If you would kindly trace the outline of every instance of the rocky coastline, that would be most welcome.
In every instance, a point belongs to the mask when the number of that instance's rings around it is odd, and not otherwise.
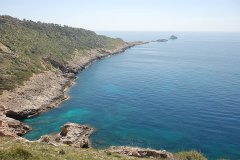
[[[19,120],[32,117],[56,107],[62,102],[68,98],[67,90],[74,82],[76,78],[76,74],[84,69],[94,61],[105,57],[123,52],[128,49],[134,46],[149,43],[147,42],[134,42],[130,43],[126,43],[113,50],[97,49],[88,51],[84,56],[78,54],[78,51],[76,51],[75,56],[69,61],[67,65],[63,66],[59,66],[47,58],[46,60],[54,66],[50,71],[46,71],[42,73],[33,75],[32,77],[21,86],[18,87],[11,91],[4,91],[2,95],[0,95],[0,135],[5,135],[9,136],[18,137],[23,135],[31,130],[31,128],[25,124],[19,121]]]
[[[66,66],[59,66],[53,62],[49,62],[55,67],[53,69],[33,76],[21,86],[11,91],[4,91],[3,95],[0,95],[0,136],[7,137],[12,137],[22,144],[35,144],[31,142],[45,143],[58,147],[64,147],[68,146],[76,148],[91,148],[92,146],[89,138],[94,131],[93,127],[69,122],[64,124],[61,128],[60,132],[42,136],[38,141],[30,141],[21,137],[28,132],[31,131],[31,127],[25,124],[19,120],[40,114],[58,106],[62,102],[68,98],[67,89],[73,85],[76,75],[80,71],[84,69],[94,61],[115,54],[123,52],[127,49],[137,45],[145,44],[150,42],[134,42],[132,43],[128,43],[114,50],[97,49],[89,51],[85,56],[79,56],[76,50],[76,56],[71,59]],[[118,154],[124,156],[142,158],[155,158],[174,159],[174,155],[171,153],[164,150],[156,150],[147,148],[143,148],[123,146],[112,146],[102,151],[107,155]],[[65,150],[60,150],[58,154],[65,154]],[[46,59],[47,62],[51,61],[50,59]]]
[[[31,131],[31,127],[23,123],[19,120],[40,114],[58,106],[60,103],[68,98],[66,93],[68,88],[71,87],[74,82],[77,73],[85,68],[94,61],[110,55],[117,54],[123,52],[127,49],[137,45],[148,43],[149,42],[135,42],[133,43],[128,43],[114,50],[110,50],[98,49],[90,51],[85,57],[75,57],[69,62],[67,66],[59,66],[50,71],[34,75],[24,85],[17,88],[12,91],[5,91],[0,97],[0,136],[6,136],[13,137],[21,141],[28,142],[33,142],[21,137],[28,132]],[[69,122],[61,126],[61,131],[58,133],[47,135],[43,135],[37,142],[45,143],[56,146],[67,145],[76,148],[91,148],[91,143],[88,137],[93,133],[94,129],[89,126]],[[163,150],[144,149],[133,147],[126,147],[122,146],[118,147],[112,146],[104,151],[108,154],[113,154],[115,153],[127,156],[141,157],[162,158],[172,158],[172,154]]]

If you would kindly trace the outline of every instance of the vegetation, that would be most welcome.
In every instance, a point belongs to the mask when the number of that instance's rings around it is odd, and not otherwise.
[[[201,154],[199,152],[192,150],[194,151],[180,152],[175,154],[175,157],[177,157],[177,159],[182,160],[207,160],[207,158],[206,158]]]
[[[49,58],[61,64],[66,64],[68,59],[70,59],[75,50],[81,51],[81,53],[86,53],[85,51],[98,48],[110,49],[114,49],[116,47],[125,43],[122,39],[115,39],[100,35],[88,30],[75,28],[53,24],[29,21],[27,20],[21,20],[8,16],[0,16],[0,43],[7,47],[11,50],[11,53],[3,51],[0,46],[0,93],[4,90],[8,90],[12,89],[26,80],[34,73],[38,73],[51,68],[52,67],[45,63],[44,58]]]
[[[34,142],[21,142],[21,143],[16,140],[12,138],[2,137],[0,137],[0,159],[3,160],[59,160],[124,160],[122,159],[127,160],[127,159],[132,160],[139,160],[139,158],[133,157],[127,157],[122,155],[114,154],[109,154],[105,152],[103,151],[105,150],[87,149],[78,149],[67,146],[57,146],[57,147],[50,145],[42,143]],[[192,151],[188,152],[181,152],[174,155],[175,160],[207,160],[204,156],[199,153],[195,151]],[[147,158],[140,158],[140,160],[147,160]],[[148,158],[151,159],[153,158]]]

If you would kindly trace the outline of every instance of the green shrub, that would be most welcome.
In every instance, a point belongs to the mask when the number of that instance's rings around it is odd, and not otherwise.
[[[10,155],[13,157],[16,157],[20,159],[26,159],[24,160],[31,159],[33,157],[31,153],[29,151],[25,150],[22,148],[14,148],[10,151]]]
[[[185,151],[177,153],[173,156],[175,156],[177,160],[207,160],[207,158],[200,153],[196,151],[192,150],[194,151],[187,151],[187,152]]]

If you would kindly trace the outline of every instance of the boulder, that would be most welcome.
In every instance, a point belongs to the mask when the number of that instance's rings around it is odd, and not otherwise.
[[[89,137],[93,131],[93,128],[90,127],[86,125],[84,125],[73,123],[65,123],[61,128],[61,132],[56,134],[42,136],[38,141],[43,142],[45,142],[51,144],[56,144],[54,145],[60,144],[64,144],[77,148],[90,148],[91,146],[91,144],[89,140]]]

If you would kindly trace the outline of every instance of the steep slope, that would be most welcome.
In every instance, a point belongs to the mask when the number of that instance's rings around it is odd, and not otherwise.
[[[43,71],[50,70],[52,66],[57,67],[67,65],[69,60],[75,55],[76,51],[81,55],[87,54],[87,51],[102,48],[100,49],[112,50],[118,47],[126,44],[123,40],[110,38],[105,36],[98,35],[92,31],[54,24],[50,24],[25,20],[21,20],[8,16],[0,16],[0,93],[4,90],[11,90],[31,77],[33,73],[38,73]]]
[[[75,78],[78,71],[84,69],[88,64],[97,59],[101,59],[103,57],[121,52],[128,48],[143,43],[139,42],[127,43],[120,39],[109,38],[84,29],[79,29],[66,26],[62,26],[54,24],[50,24],[17,19],[9,16],[0,16],[0,121],[10,120],[3,117],[6,116],[16,119],[20,119],[34,116],[55,107],[68,97],[65,94],[66,89],[70,86]],[[11,134],[15,135],[14,130],[11,127],[3,132],[14,131]]]

